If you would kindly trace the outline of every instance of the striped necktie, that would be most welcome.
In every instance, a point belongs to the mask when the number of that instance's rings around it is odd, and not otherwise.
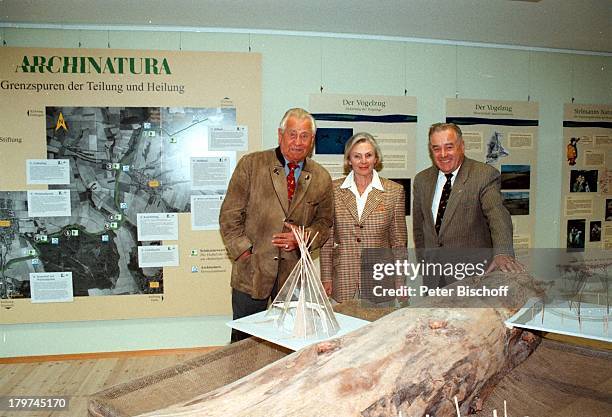
[[[443,187],[438,208],[435,225],[435,229],[437,234],[439,234],[443,217],[449,198],[452,188],[452,183],[451,181],[453,176],[452,172],[445,175],[446,181]]]

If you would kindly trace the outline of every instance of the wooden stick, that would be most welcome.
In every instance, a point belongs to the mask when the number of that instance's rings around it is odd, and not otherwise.
[[[457,396],[454,397],[455,408],[456,406],[457,417],[461,417],[459,406],[457,398]]]

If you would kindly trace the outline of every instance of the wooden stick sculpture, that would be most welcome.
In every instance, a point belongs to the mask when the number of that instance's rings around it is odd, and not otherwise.
[[[538,344],[539,339],[531,333],[506,328],[503,321],[517,310],[509,305],[493,305],[485,301],[470,308],[439,308],[440,300],[430,296],[421,306],[398,310],[356,331],[337,339],[311,346],[288,356],[238,381],[180,404],[145,415],[170,417],[187,416],[278,417],[337,416],[402,416],[407,417],[426,416],[445,417],[456,416],[455,397],[462,416],[476,410],[501,377],[526,358]],[[487,277],[471,278],[461,285],[485,283],[488,287],[509,284],[513,305],[521,305],[539,291],[527,274],[508,277],[498,273]]]
[[[339,331],[339,325],[315,267],[309,251],[310,243],[315,239],[316,235],[310,240],[310,233],[305,231],[303,227],[293,228],[293,233],[296,238],[301,255],[300,259],[290,274],[288,278],[276,297],[271,304],[266,314],[266,318],[273,318],[275,326],[294,337],[302,339],[315,338],[321,339],[333,336]]]

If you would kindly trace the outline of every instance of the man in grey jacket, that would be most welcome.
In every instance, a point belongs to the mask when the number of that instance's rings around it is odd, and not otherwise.
[[[318,234],[311,247],[318,248],[327,240],[333,217],[333,196],[330,176],[326,170],[308,157],[313,147],[316,126],[313,117],[303,109],[295,108],[287,111],[281,121],[278,131],[279,147],[246,155],[240,160],[232,176],[220,213],[220,229],[226,248],[233,263],[231,279],[233,319],[237,319],[265,310],[270,299],[275,297],[300,257],[296,241],[290,229],[297,226],[304,226],[312,235]],[[232,330],[232,343],[249,335]]]
[[[487,272],[497,269],[506,272],[521,272],[525,268],[514,259],[512,223],[510,214],[504,206],[500,190],[500,172],[488,165],[465,157],[462,133],[457,125],[450,123],[436,123],[429,128],[429,148],[433,166],[422,171],[415,177],[413,191],[413,233],[416,250],[436,248],[477,249],[491,248],[492,256]]]

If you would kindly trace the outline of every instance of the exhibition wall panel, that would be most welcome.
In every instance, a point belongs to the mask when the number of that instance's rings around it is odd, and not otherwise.
[[[582,104],[590,103],[593,104],[608,104],[612,102],[612,57],[594,56],[581,56],[573,55],[571,70],[572,77],[571,86],[571,96],[569,101]]]
[[[5,46],[22,47],[51,47],[75,48],[79,47],[79,40],[81,36],[85,32],[99,41],[103,35],[105,41],[97,47],[107,47],[108,31],[92,31],[49,29],[33,29],[27,30],[15,28],[3,28],[3,39]],[[86,46],[89,47],[95,47],[97,46]]]
[[[179,50],[180,44],[180,32],[155,32],[141,31],[137,32],[121,30],[119,31],[112,31],[108,33],[108,42],[107,47],[111,49],[142,49],[165,50]]]
[[[261,148],[261,55],[254,53],[175,51],[158,52],[138,49],[40,48],[5,47],[1,49],[0,132],[0,221],[0,323],[17,323],[213,315],[230,313],[229,273],[231,265],[218,232],[218,210],[238,155]],[[251,131],[234,142],[219,139],[218,130],[238,125]]]
[[[522,50],[487,49],[472,47],[458,47],[457,54],[457,91],[459,98],[524,101],[528,99],[529,91],[529,66],[530,52]]]
[[[556,232],[559,228],[560,214],[560,207],[558,201],[561,184],[560,179],[561,165],[559,160],[560,150],[556,144],[561,140],[562,134],[559,122],[563,112],[563,102],[571,96],[571,64],[573,56],[568,54],[538,53],[533,52],[530,58],[530,99],[539,103],[539,127],[538,158],[539,163],[537,167],[536,188],[537,203],[535,209],[536,214],[535,233],[535,247],[548,248],[557,246],[553,239]]]
[[[252,35],[251,40],[251,47],[253,52],[259,52],[262,56],[262,69],[266,67],[266,71],[262,71],[262,90],[263,136],[263,149],[277,146],[278,142],[277,130],[281,117],[287,109],[294,107],[308,108],[308,94],[319,91],[321,83],[320,39],[305,37],[287,37]]]
[[[250,35],[246,34],[226,34],[212,33],[180,32],[180,47],[182,50],[205,51],[243,52],[249,52]]]
[[[321,40],[321,61],[322,85],[324,94],[343,94],[347,93],[373,95],[403,95],[405,82],[404,75],[404,48],[402,43],[371,40],[341,39],[328,39]]]
[[[445,108],[446,97],[456,97],[457,73],[457,66],[456,61],[457,47],[450,45],[437,45],[418,43],[405,43],[406,87],[407,95],[416,96],[419,110],[418,116],[416,148],[416,172],[426,168],[431,165],[428,154],[427,139],[428,128],[431,124],[441,121],[446,117]]]

